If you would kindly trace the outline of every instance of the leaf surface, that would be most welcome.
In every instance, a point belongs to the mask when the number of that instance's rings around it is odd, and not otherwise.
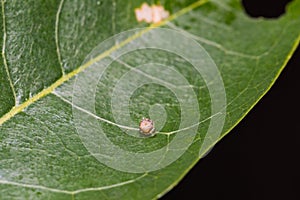
[[[300,1],[296,0],[288,6],[286,14],[278,19],[270,20],[249,18],[244,12],[240,2],[236,0],[213,0],[207,2],[179,1],[159,1],[173,15],[161,26],[174,30],[200,43],[209,54],[217,66],[224,83],[226,94],[226,118],[222,133],[219,138],[213,140],[208,147],[199,154],[199,150],[212,116],[210,95],[204,79],[196,74],[192,66],[186,60],[174,57],[172,53],[154,49],[133,52],[112,63],[98,83],[95,94],[95,117],[101,118],[100,123],[112,143],[129,152],[147,153],[164,147],[172,141],[177,133],[169,135],[158,134],[154,137],[144,139],[128,136],[119,126],[114,124],[114,116],[111,110],[111,94],[117,81],[132,67],[150,61],[158,63],[172,64],[189,82],[188,87],[192,88],[197,96],[201,118],[197,133],[191,145],[179,159],[162,169],[141,173],[131,173],[119,171],[99,162],[84,144],[78,133],[74,119],[72,103],[73,89],[75,78],[85,66],[84,61],[87,55],[98,45],[111,36],[130,29],[149,26],[145,23],[137,23],[134,14],[134,9],[141,6],[142,1],[126,1],[122,0],[108,1],[44,1],[2,1],[2,17],[0,42],[2,46],[2,57],[0,65],[0,125],[0,199],[149,199],[158,198],[173,187],[206,152],[238,123],[270,88],[288,61],[300,41]],[[130,118],[136,123],[152,109],[162,116],[167,115],[166,123],[156,122],[163,132],[178,131],[181,118],[181,112],[178,100],[171,91],[158,84],[149,84],[135,90],[129,102]],[[159,113],[161,107],[150,107],[157,103],[164,105],[164,112]],[[170,77],[170,82],[176,83],[177,79]],[[142,75],[147,75],[147,71],[142,71]],[[118,49],[111,49],[111,54]]]

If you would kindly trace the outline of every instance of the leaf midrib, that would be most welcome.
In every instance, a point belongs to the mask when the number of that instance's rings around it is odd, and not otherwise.
[[[184,14],[210,1],[211,0],[200,0],[196,2],[195,2],[173,14],[163,21],[155,24],[152,24],[145,29],[139,32],[128,38],[116,45],[115,45],[106,51],[94,58],[79,67],[71,72],[65,75],[64,75],[51,85],[35,95],[30,98],[21,104],[13,107],[11,110],[0,118],[0,126],[4,123],[9,120],[17,114],[23,111],[24,109],[40,99],[46,96],[52,92],[58,87],[62,85],[62,84],[78,74],[83,71],[90,66],[95,63],[110,55],[110,54],[146,33],[153,29],[161,26],[166,24],[167,22],[171,21]]]

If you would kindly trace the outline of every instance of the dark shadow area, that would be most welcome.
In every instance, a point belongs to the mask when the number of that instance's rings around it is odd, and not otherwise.
[[[259,17],[270,18],[277,18],[281,16],[281,15],[285,13],[285,9],[287,4],[293,0],[242,0],[242,3],[245,9],[246,13],[250,16],[255,18]]]

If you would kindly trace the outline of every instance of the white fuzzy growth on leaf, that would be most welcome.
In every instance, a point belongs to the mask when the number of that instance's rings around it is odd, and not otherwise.
[[[169,12],[165,10],[163,6],[159,5],[155,5],[149,6],[147,3],[143,3],[141,7],[140,8],[136,8],[135,11],[136,18],[138,22],[144,21],[148,23],[158,23],[165,19],[169,16]]]

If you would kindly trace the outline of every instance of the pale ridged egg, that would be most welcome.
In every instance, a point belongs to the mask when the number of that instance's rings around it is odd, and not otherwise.
[[[143,118],[140,122],[139,127],[140,133],[144,134],[145,135],[150,135],[154,133],[155,131],[154,123],[153,120],[147,118]]]

